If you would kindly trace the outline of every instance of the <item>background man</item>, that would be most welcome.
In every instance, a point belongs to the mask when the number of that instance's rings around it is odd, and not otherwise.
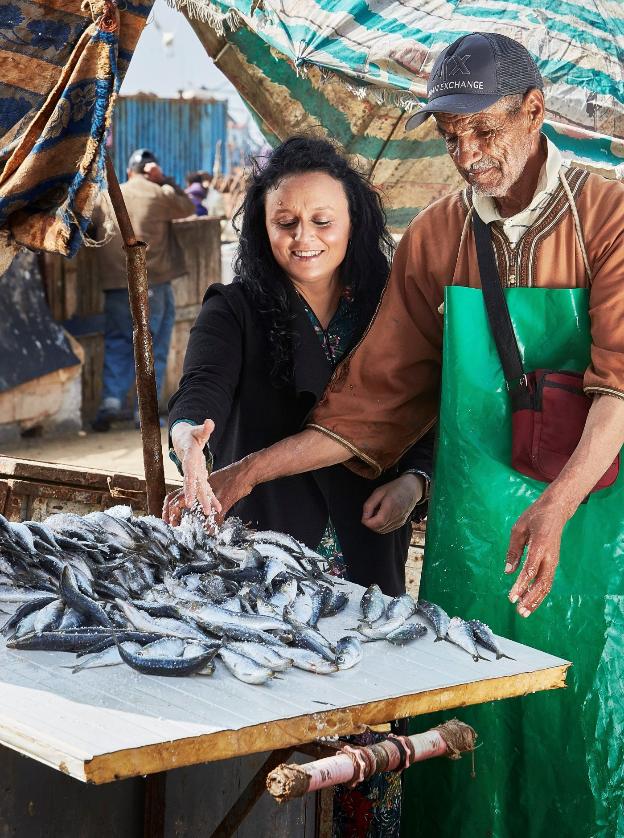
[[[130,157],[127,170],[128,180],[120,187],[137,238],[147,243],[147,270],[149,282],[150,327],[152,334],[156,377],[159,396],[163,385],[171,336],[175,319],[175,304],[171,281],[185,274],[184,255],[174,235],[172,220],[191,216],[195,209],[193,203],[171,179],[165,177],[154,154],[146,149],[137,149]],[[92,428],[97,431],[108,431],[112,421],[119,417],[134,377],[133,329],[128,297],[125,258],[120,231],[116,223],[108,195],[104,194],[93,214],[96,239],[103,239],[107,231],[111,237],[99,251],[105,298],[105,341],[102,400]]]

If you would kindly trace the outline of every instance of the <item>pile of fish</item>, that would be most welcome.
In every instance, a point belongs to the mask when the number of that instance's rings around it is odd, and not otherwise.
[[[431,621],[437,636],[463,644],[444,611],[405,594],[387,603],[378,586],[371,586],[361,599],[362,620],[356,631],[332,644],[319,629],[319,621],[336,615],[346,607],[349,597],[336,578],[327,574],[324,558],[284,533],[248,530],[237,518],[228,519],[215,534],[208,535],[202,518],[189,513],[175,529],[154,516],[134,517],[130,507],[120,506],[82,516],[68,513],[54,514],[44,522],[10,522],[0,515],[0,610],[10,615],[2,628],[8,649],[64,651],[78,655],[73,671],[124,663],[141,673],[173,676],[212,675],[218,662],[242,682],[261,684],[293,667],[324,675],[355,666],[362,660],[362,642],[383,639],[398,646],[426,635],[426,626],[408,620],[418,611]],[[493,649],[493,634],[480,623],[479,643]]]

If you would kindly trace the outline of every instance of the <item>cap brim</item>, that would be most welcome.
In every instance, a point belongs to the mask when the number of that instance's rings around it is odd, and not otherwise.
[[[418,127],[434,113],[449,113],[459,115],[477,113],[488,108],[497,102],[502,96],[498,94],[457,94],[437,98],[412,115],[406,122],[405,130],[412,130]]]

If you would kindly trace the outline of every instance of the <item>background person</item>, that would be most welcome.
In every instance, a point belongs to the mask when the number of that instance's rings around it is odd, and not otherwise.
[[[150,327],[152,335],[157,385],[159,396],[163,386],[171,337],[175,320],[175,302],[171,282],[185,274],[184,255],[174,234],[172,221],[193,214],[194,204],[170,178],[165,177],[154,154],[146,149],[137,149],[130,157],[127,170],[128,180],[120,187],[136,237],[147,243],[147,270],[149,285]],[[112,421],[121,417],[127,394],[135,379],[134,356],[132,337],[133,327],[127,288],[126,261],[122,238],[108,196],[105,192],[96,205],[92,219],[96,238],[102,240],[108,232],[111,237],[98,251],[105,301],[104,361],[101,403],[92,428],[97,431],[109,431]],[[135,422],[139,418],[135,408]]]

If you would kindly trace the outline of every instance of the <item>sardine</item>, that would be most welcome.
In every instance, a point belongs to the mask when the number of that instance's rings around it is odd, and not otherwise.
[[[5,623],[0,630],[4,636],[8,636],[19,624],[24,618],[35,612],[39,612],[41,608],[56,600],[55,595],[45,595],[23,603]]]
[[[488,660],[487,658],[482,658],[478,651],[473,633],[468,623],[459,617],[453,617],[450,621],[446,637],[448,641],[458,646],[470,654],[475,662],[481,659]]]
[[[329,593],[324,599],[321,617],[331,617],[341,612],[347,605],[349,601],[349,596],[344,592],[335,592],[329,589]]]
[[[160,657],[144,657],[125,648],[123,643],[119,643],[118,647],[120,655],[124,662],[137,671],[144,674],[166,676],[188,676],[201,669],[214,658],[215,650],[211,649],[189,658],[179,657],[168,658]]]
[[[287,656],[288,649],[284,648],[284,656],[274,647],[259,643],[228,640],[225,647],[245,656],[250,658],[260,664],[266,666],[275,672],[282,672],[293,666],[293,660]]]
[[[96,628],[82,629],[59,632],[61,631],[45,632],[38,634],[33,633],[19,638],[10,638],[6,643],[7,648],[23,650],[62,651],[75,652],[90,646],[107,630],[100,627]]]
[[[361,641],[356,636],[345,636],[337,641],[336,646],[336,662],[339,670],[343,670],[351,668],[359,664],[363,657],[363,653]]]
[[[113,640],[112,644],[104,650],[93,654],[86,655],[81,659],[81,663],[72,666],[72,673],[76,673],[86,669],[98,668],[122,664],[123,662],[117,646]],[[127,642],[127,647],[130,651],[136,654],[141,648],[140,644],[135,642]]]
[[[169,658],[182,656],[186,647],[185,641],[178,637],[165,637],[157,640],[142,647],[137,653],[140,657],[151,658]]]
[[[363,622],[358,625],[356,630],[370,640],[376,640],[385,639],[391,633],[395,631],[405,623],[404,617],[397,616],[390,620],[383,619],[371,624]]]
[[[515,659],[502,652],[499,644],[494,634],[488,625],[477,619],[467,621],[477,643],[486,649],[496,654],[496,659],[506,658],[511,660]]]
[[[274,676],[274,671],[268,667],[230,649],[223,647],[219,650],[218,655],[226,667],[238,680],[251,684],[262,684]]]
[[[54,631],[59,627],[65,610],[65,605],[62,600],[57,599],[40,609],[34,621],[33,628],[34,632],[38,634],[44,631]]]
[[[112,623],[101,606],[81,592],[78,588],[75,575],[72,569],[67,564],[61,573],[60,588],[60,593],[65,603],[76,610],[88,616],[96,623],[100,625],[110,627]]]
[[[385,614],[385,601],[381,590],[377,584],[372,584],[365,592],[362,597],[360,605],[364,622],[371,624],[380,619]]]
[[[385,640],[395,645],[402,646],[415,640],[424,637],[427,633],[427,629],[423,624],[415,622],[416,623],[406,623],[393,631],[386,635]]]
[[[389,620],[397,616],[402,616],[406,620],[413,616],[416,611],[417,606],[415,601],[411,595],[406,593],[391,600],[386,609],[386,618]]]
[[[417,612],[426,618],[432,625],[436,634],[436,642],[440,641],[445,639],[448,629],[450,621],[449,615],[439,606],[424,600],[418,600],[417,605]]]
[[[255,544],[260,543],[265,543],[279,546],[296,555],[303,555],[303,549],[301,544],[291,536],[287,534],[274,531],[257,531],[252,533],[248,536],[248,540]]]
[[[338,666],[336,662],[330,662],[323,657],[307,649],[292,646],[288,646],[287,651],[289,658],[293,660],[293,665],[297,668],[317,674],[326,675],[338,671]]]
[[[126,602],[115,600],[118,606],[131,624],[135,628],[141,631],[153,632],[176,637],[202,640],[206,637],[198,628],[183,620],[177,620],[170,618],[153,618]]]

